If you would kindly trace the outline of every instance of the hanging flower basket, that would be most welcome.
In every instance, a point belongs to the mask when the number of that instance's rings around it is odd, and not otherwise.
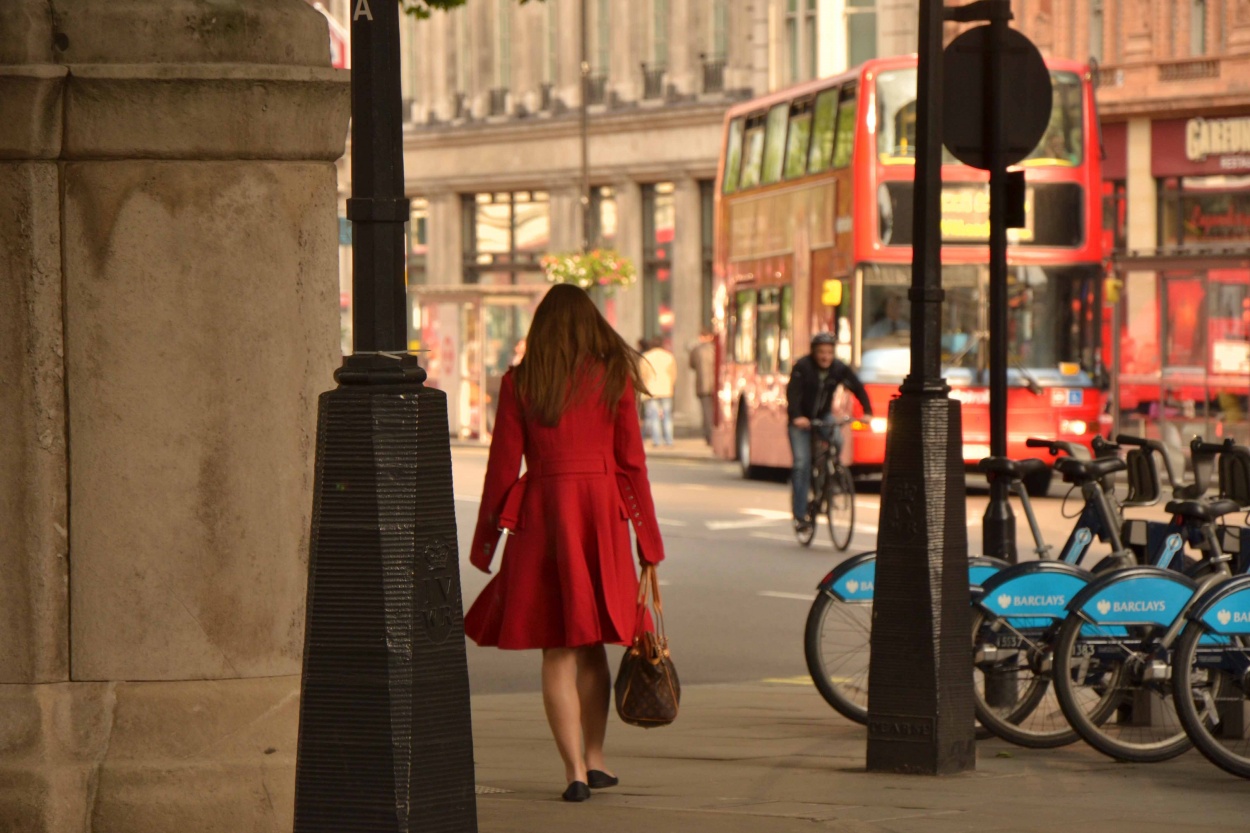
[[[616,250],[608,249],[595,249],[588,252],[574,252],[545,255],[540,261],[549,282],[555,283],[572,283],[586,290],[598,286],[609,294],[617,288],[633,286],[637,279],[637,272],[632,262]]]

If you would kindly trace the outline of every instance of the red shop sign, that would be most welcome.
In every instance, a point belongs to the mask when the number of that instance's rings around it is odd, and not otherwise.
[[[1152,122],[1152,172],[1155,177],[1212,174],[1250,174],[1250,116],[1228,117],[1161,120]]]

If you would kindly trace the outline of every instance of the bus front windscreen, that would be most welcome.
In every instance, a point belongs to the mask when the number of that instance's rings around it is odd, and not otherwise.
[[[1012,266],[1008,267],[1008,356],[1014,384],[1027,384],[1029,380],[1064,377],[1069,384],[1075,374],[1087,379],[1096,369],[1097,322],[1096,309],[1097,266]],[[864,381],[901,382],[908,371],[910,355],[910,311],[906,296],[911,277],[909,266],[866,264],[862,268],[861,364],[869,378]],[[941,271],[946,298],[942,305],[942,362],[945,373],[983,383],[989,365],[988,268],[982,265],[945,265]]]
[[[915,159],[916,150],[916,105],[917,69],[912,68],[882,71],[876,78],[877,106],[875,117],[878,157],[884,163]],[[1084,140],[1081,101],[1081,81],[1077,73],[1052,71],[1052,110],[1048,126],[1036,148],[1021,165],[1037,164],[1074,166],[1082,161]],[[954,163],[953,157],[943,148],[943,163]]]

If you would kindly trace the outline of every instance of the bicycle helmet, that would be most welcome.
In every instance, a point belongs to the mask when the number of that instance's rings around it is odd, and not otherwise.
[[[821,345],[837,346],[837,340],[834,334],[827,332],[821,332],[814,335],[811,340],[810,347],[813,351]]]

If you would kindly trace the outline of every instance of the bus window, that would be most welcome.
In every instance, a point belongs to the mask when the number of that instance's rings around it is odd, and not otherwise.
[[[743,190],[759,185],[764,148],[764,119],[762,115],[748,117],[745,127],[744,140],[744,159],[738,187]]]
[[[838,94],[838,88],[833,88],[820,93],[816,99],[808,163],[808,173],[819,173],[828,169],[832,157]]]
[[[784,287],[781,291],[780,314],[780,335],[778,355],[778,369],[780,373],[789,374],[793,361],[793,287]]]
[[[916,81],[917,77],[915,68],[880,73],[877,78],[877,150],[882,161],[915,158]]]
[[[760,289],[757,314],[757,373],[768,374],[776,371],[780,344],[780,327],[781,323],[780,306],[780,289],[774,288]]]
[[[733,360],[737,363],[750,363],[755,359],[756,312],[756,296],[754,290],[741,290],[735,293],[733,329]]]
[[[841,168],[846,166],[850,163],[853,149],[856,119],[856,87],[848,84],[843,90],[841,101],[839,105],[836,132],[836,139],[833,150],[832,162],[833,168]]]
[[[794,102],[791,108],[789,129],[787,141],[785,165],[785,178],[789,179],[802,176],[806,173],[809,142],[811,131],[813,101],[809,99]]]
[[[783,168],[789,105],[784,103],[773,106],[768,113],[762,175],[762,181],[765,185],[780,181]]]
[[[738,189],[741,168],[744,121],[741,117],[732,121],[730,125],[725,158],[726,159],[723,178],[723,193],[732,193]]]
[[[1082,161],[1083,127],[1081,100],[1082,92],[1081,80],[1077,74],[1069,72],[1051,72],[1052,90],[1052,110],[1050,120],[1041,141],[1025,160],[1045,160],[1045,164],[1076,165]]]

